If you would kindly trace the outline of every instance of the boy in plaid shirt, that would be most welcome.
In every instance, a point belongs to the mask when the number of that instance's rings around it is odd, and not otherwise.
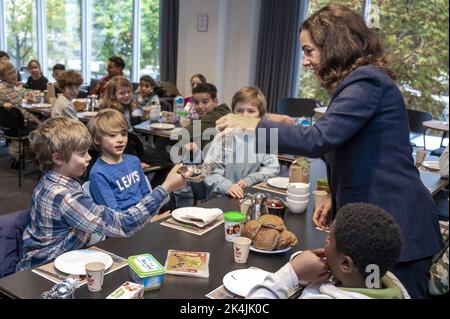
[[[92,143],[90,134],[84,125],[79,121],[64,117],[55,117],[47,120],[30,134],[30,144],[44,174],[33,192],[31,207],[31,221],[24,231],[21,259],[17,266],[17,270],[34,267],[47,263],[63,253],[73,250],[85,248],[91,242],[92,238],[113,237],[129,237],[143,227],[153,214],[157,214],[161,207],[169,201],[169,193],[183,186],[187,182],[182,176],[176,173],[180,165],[175,166],[169,174],[163,184],[155,188],[152,193],[146,194],[139,203],[123,211],[114,210],[105,206],[96,205],[91,197],[84,192],[77,178],[83,175],[91,158],[88,153],[88,149]]]

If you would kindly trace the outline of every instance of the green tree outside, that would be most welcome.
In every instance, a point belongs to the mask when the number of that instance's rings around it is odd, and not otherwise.
[[[372,0],[371,18],[379,12],[379,27],[378,31],[391,62],[391,67],[397,74],[397,81],[405,99],[406,107],[414,109],[431,112],[434,118],[438,119],[448,101],[449,35],[449,2],[445,0],[422,1],[400,0]],[[314,75],[309,71],[304,71],[301,75],[300,97],[313,98],[327,105],[329,101],[329,97],[326,91],[319,87]],[[329,3],[329,1],[319,0],[310,1],[309,15]],[[361,12],[361,1],[343,1],[357,10]]]
[[[129,75],[132,63],[133,17],[133,0],[120,1],[108,0],[94,0],[92,11],[92,50],[91,65],[94,75],[100,76],[106,74],[106,63],[109,57],[115,55],[121,56],[126,61],[126,68],[125,73]],[[70,60],[81,60],[81,0],[46,0],[48,60],[49,69],[56,63],[68,64]],[[17,68],[24,66],[31,58],[37,58],[36,19],[35,0],[5,0],[5,14],[7,25],[7,43],[8,51]],[[144,69],[148,66],[159,72],[159,0],[141,0],[141,49],[140,68]],[[100,66],[99,70],[95,70],[96,66]]]

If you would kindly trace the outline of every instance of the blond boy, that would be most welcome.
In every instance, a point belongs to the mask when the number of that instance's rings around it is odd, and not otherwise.
[[[91,197],[84,192],[77,179],[85,172],[91,158],[87,152],[91,144],[91,137],[85,126],[79,121],[65,117],[55,117],[47,120],[34,131],[30,135],[31,148],[40,164],[40,168],[44,173],[33,193],[31,207],[31,221],[24,232],[21,259],[17,266],[17,270],[35,267],[48,262],[65,252],[86,247],[90,241],[92,235],[114,237],[127,237],[132,235],[145,225],[152,215],[157,213],[161,207],[169,200],[169,193],[185,184],[185,180],[176,172],[177,166],[169,174],[164,183],[145,196],[139,203],[125,211],[114,210],[105,206],[96,205]]]
[[[121,210],[127,209],[141,201],[150,191],[149,185],[142,169],[140,160],[138,157],[128,154],[124,154],[128,139],[128,124],[123,114],[115,109],[104,109],[97,114],[89,123],[89,130],[94,142],[101,151],[101,156],[95,163],[90,172],[89,180],[90,182],[89,187],[90,193],[96,203],[100,205],[105,205],[111,208]]]

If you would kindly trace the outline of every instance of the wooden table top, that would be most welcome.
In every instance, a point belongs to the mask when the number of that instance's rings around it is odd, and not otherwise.
[[[432,120],[428,121],[424,121],[423,124],[424,127],[436,130],[445,132],[449,132],[449,122],[445,122],[438,120]]]

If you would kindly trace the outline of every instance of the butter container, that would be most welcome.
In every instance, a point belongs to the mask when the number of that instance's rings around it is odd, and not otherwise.
[[[127,281],[109,295],[108,295],[106,299],[143,299],[144,295],[144,286],[142,285]]]
[[[128,264],[130,269],[130,273],[134,281],[144,286],[144,291],[150,291],[159,289],[163,281],[165,268],[150,254],[142,254],[140,255],[130,256],[128,259]]]

